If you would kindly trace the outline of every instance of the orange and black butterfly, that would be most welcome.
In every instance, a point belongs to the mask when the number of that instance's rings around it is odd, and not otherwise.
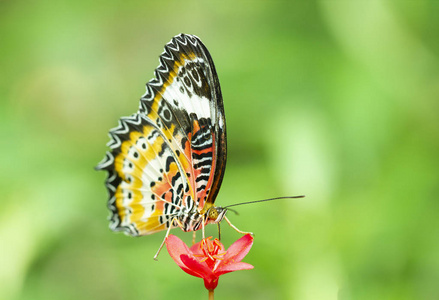
[[[109,172],[106,183],[110,198],[108,204],[111,214],[110,228],[115,231],[122,231],[131,236],[148,235],[162,230],[179,227],[184,231],[194,231],[202,228],[209,223],[218,223],[225,217],[226,209],[214,205],[223,177],[226,164],[226,127],[223,103],[219,81],[211,56],[199,38],[193,35],[181,34],[172,39],[166,46],[159,58],[160,64],[155,71],[155,77],[146,84],[146,93],[141,97],[139,111],[128,117],[121,117],[118,126],[110,131],[109,150],[97,169]]]

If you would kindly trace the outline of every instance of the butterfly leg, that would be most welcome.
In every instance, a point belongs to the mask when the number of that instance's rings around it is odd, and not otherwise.
[[[169,235],[171,228],[173,228],[172,225],[170,225],[166,233],[165,237],[159,248],[157,252],[154,256],[154,260],[158,261],[158,256],[165,243],[167,238]],[[182,228],[182,225],[176,217],[174,217],[171,222],[171,224],[175,224],[174,223],[175,220],[180,228]]]
[[[220,242],[221,240],[221,235],[220,222],[217,223],[218,229],[218,238]]]
[[[235,230],[239,233],[244,234],[251,234],[253,236],[255,235],[251,232],[245,232],[240,230],[230,222],[226,216],[224,216],[224,218],[229,225]]]
[[[205,228],[204,224],[205,222],[204,217],[203,215],[202,228],[202,239],[205,239]]]

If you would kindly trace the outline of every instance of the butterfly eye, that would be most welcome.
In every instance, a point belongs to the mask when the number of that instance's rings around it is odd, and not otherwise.
[[[212,220],[216,220],[217,219],[219,214],[217,209],[215,207],[211,207],[208,212],[208,218]]]

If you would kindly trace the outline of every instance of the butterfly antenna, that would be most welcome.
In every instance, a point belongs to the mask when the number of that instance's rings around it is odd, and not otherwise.
[[[239,215],[238,211],[237,211],[234,209],[229,209],[228,207],[230,206],[226,207],[228,208],[228,211],[231,211],[237,215]],[[219,224],[219,223],[218,222],[218,224]]]
[[[278,200],[285,199],[289,199],[304,198],[305,196],[306,195],[302,195],[298,196],[293,196],[279,197],[266,199],[253,201],[245,202],[230,205],[223,207],[229,209],[229,207],[230,207],[247,204],[262,202]]]

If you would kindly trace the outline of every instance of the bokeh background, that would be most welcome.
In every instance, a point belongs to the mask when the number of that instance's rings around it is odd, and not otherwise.
[[[255,265],[255,270],[232,273],[221,277],[216,293],[218,299],[439,299],[439,57],[439,3],[434,1],[189,1],[4,1],[0,2],[0,184],[1,192],[0,229],[0,299],[205,299],[207,295],[201,279],[189,276],[180,270],[164,251],[156,263],[152,258],[165,233],[134,239],[108,230],[106,202],[105,175],[92,169],[105,155],[108,130],[117,125],[117,118],[135,113],[146,82],[151,79],[164,45],[175,35],[182,32],[198,35],[208,47],[215,62],[222,86],[228,129],[228,165],[217,203],[223,205],[278,196],[306,194],[306,198],[243,206],[239,208],[240,215],[228,215],[235,225],[256,234],[253,248],[244,261]],[[228,246],[240,236],[224,223],[222,227],[224,244]],[[189,242],[192,236],[176,229],[172,232]],[[215,236],[217,228],[212,225],[209,232]]]

